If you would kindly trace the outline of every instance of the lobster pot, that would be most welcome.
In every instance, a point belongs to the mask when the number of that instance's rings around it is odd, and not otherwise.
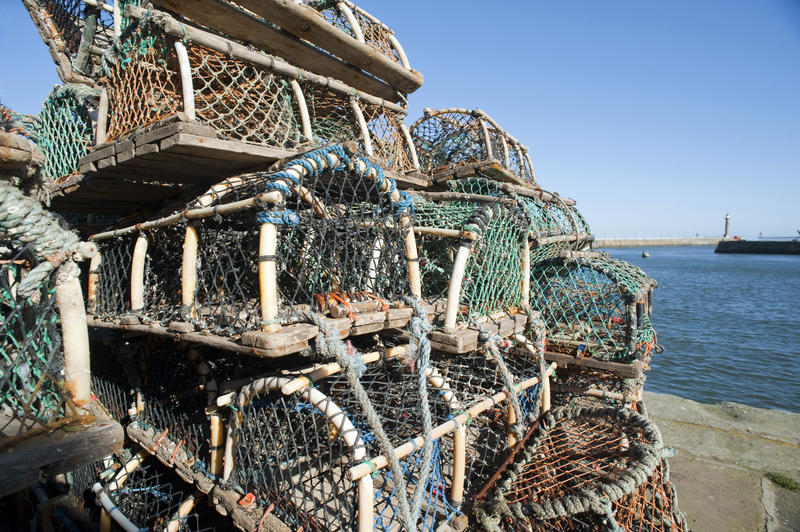
[[[466,425],[466,449],[465,500],[469,501],[482,488],[503,461],[503,450],[512,443],[514,427],[518,425],[522,429],[531,423],[538,417],[541,406],[541,387],[537,384],[519,391],[515,388],[514,393],[520,410],[518,419],[511,402],[507,400],[476,417],[472,418]],[[515,347],[500,353],[500,361],[486,350],[474,351],[456,356],[441,356],[432,362],[454,391],[464,410],[499,392],[508,391],[511,386],[541,375],[540,363],[525,350]]]
[[[637,410],[640,401],[645,379],[644,374],[637,378],[623,378],[610,371],[599,369],[576,366],[567,366],[556,371],[552,387],[552,401],[555,406],[604,406],[627,407]]]
[[[110,12],[87,4],[80,0],[24,0],[23,4],[28,10],[43,39],[50,49],[53,56],[60,68],[60,74],[73,71],[96,80],[102,75],[101,66],[101,52],[110,47],[114,37],[113,26],[113,17]],[[84,60],[83,64],[78,64],[79,48],[83,39],[90,45],[89,54]],[[131,0],[119,1],[123,8],[125,3],[131,3]]]
[[[479,526],[487,530],[577,530],[614,529],[614,524],[625,518],[619,513],[624,504],[632,505],[630,496],[640,493],[656,474],[664,452],[658,430],[651,422],[627,409],[601,408],[556,408],[547,414],[496,480],[487,486],[488,501],[475,508],[474,516]],[[633,527],[629,530],[649,529]]]
[[[304,147],[324,146],[355,139],[370,154],[380,159],[391,169],[401,171],[413,169],[411,148],[401,129],[405,115],[402,108],[365,95],[359,100],[356,91],[340,83],[332,84],[319,76],[311,76],[304,80],[301,72],[293,67],[271,69],[232,54],[189,42],[178,41],[180,46],[185,46],[188,57],[188,74],[192,83],[192,102],[185,102],[175,38],[164,32],[157,17],[133,20],[123,35],[121,49],[113,61],[107,85],[109,101],[108,141],[120,138],[138,129],[172,117],[188,120],[181,113],[193,105],[196,121],[211,128],[213,135],[269,147],[297,151]],[[263,64],[273,64],[273,57],[263,54]],[[363,118],[366,130],[359,125]]]
[[[102,488],[100,494],[108,497],[103,507],[110,517],[124,527],[123,522],[146,530],[175,530],[181,532],[209,532],[218,529],[228,531],[231,527],[230,520],[218,515],[210,508],[204,495],[196,491],[191,485],[184,482],[171,470],[151,457],[145,458],[140,454],[135,456],[129,461],[119,461],[114,468],[118,473],[101,483]],[[99,502],[103,502],[102,495]]]
[[[522,210],[499,203],[476,203],[457,201],[430,201],[416,199],[414,205],[417,225],[420,273],[421,271],[423,299],[436,306],[438,325],[452,326],[485,320],[497,313],[514,312],[525,304],[522,288],[524,277],[527,273],[523,250],[527,245],[528,224]],[[450,294],[457,296],[457,300],[449,301]],[[455,322],[448,325],[448,318]]]
[[[0,302],[2,306],[2,319],[0,323],[0,409],[7,420],[0,428],[0,447],[31,430],[45,428],[50,424],[76,414],[63,384],[64,359],[61,347],[61,332],[56,301],[56,274],[48,275],[39,283],[28,280],[27,287],[23,287],[22,283],[38,263],[30,248],[11,249],[8,242],[0,248]],[[19,291],[27,288],[31,290],[24,295]]]
[[[240,421],[231,431],[234,440],[233,463],[229,481],[246,492],[259,494],[259,502],[292,529],[317,530],[399,530],[403,525],[399,509],[400,492],[404,490],[410,502],[418,485],[422,488],[420,515],[424,530],[431,530],[452,511],[448,498],[452,462],[451,445],[437,439],[433,444],[428,474],[423,477],[423,447],[399,459],[401,479],[395,477],[391,467],[382,468],[356,482],[351,481],[348,469],[383,453],[379,446],[376,428],[378,422],[394,448],[423,433],[418,376],[396,358],[369,364],[359,380],[376,415],[370,419],[345,374],[337,374],[315,383],[315,387],[284,395],[278,390],[291,379],[275,379],[258,387],[263,393],[252,395],[237,407],[241,409]],[[450,411],[443,399],[431,388],[428,395],[433,427],[446,420]],[[373,518],[370,525],[360,526],[357,521],[363,507],[371,507]],[[361,483],[366,482],[372,484],[371,500],[362,501]]]
[[[655,334],[650,320],[652,293],[657,283],[637,267],[602,253],[585,253],[574,257],[549,259],[533,266],[531,272],[531,307],[541,313],[548,328],[548,347],[551,351],[627,363],[637,359],[646,359],[657,345]]]
[[[57,86],[48,96],[28,133],[44,156],[44,161],[41,167],[42,176],[48,181],[52,181],[78,173],[79,159],[89,152],[94,142],[94,130],[91,115],[97,106],[97,93],[84,85],[73,85]]]
[[[437,110],[425,109],[424,116],[415,122],[410,129],[422,172],[434,174],[453,166],[477,163],[485,163],[486,171],[497,177],[511,176],[513,180],[530,184],[536,186],[533,170],[527,147],[522,145],[481,110],[454,109]],[[495,162],[503,171],[498,172],[487,166]]]
[[[570,205],[555,194],[539,194],[532,192],[526,195],[526,190],[514,191],[504,184],[486,177],[473,177],[448,181],[447,185],[451,192],[474,194],[494,197],[513,198],[525,213],[530,225],[530,260],[532,265],[546,259],[556,257],[563,250],[581,250],[587,248],[592,237],[589,225],[581,213],[574,205]]]

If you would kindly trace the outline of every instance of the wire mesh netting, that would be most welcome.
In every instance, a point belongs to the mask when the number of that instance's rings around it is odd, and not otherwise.
[[[535,431],[496,481],[489,486],[491,500],[476,509],[475,515],[479,524],[488,530],[527,530],[531,529],[562,530],[581,530],[606,529],[614,519],[613,503],[636,492],[653,476],[663,454],[660,435],[653,424],[630,410],[609,408],[558,408],[546,414]]]
[[[364,115],[369,133],[374,155],[382,161],[388,169],[401,172],[413,170],[414,168],[405,138],[400,128],[403,121],[403,115],[376,105],[362,105]]]
[[[556,195],[554,201],[546,201],[533,196],[518,195],[505,189],[502,184],[489,178],[481,176],[447,181],[447,186],[453,192],[473,194],[496,197],[513,198],[525,213],[529,223],[530,236],[536,240],[535,245],[531,245],[531,264],[558,256],[561,250],[583,248],[591,236],[591,230],[585,219],[576,207],[568,205]],[[539,239],[559,236],[574,236],[574,240],[568,240],[539,244]]]
[[[657,284],[638,267],[603,254],[578,258],[559,258],[542,261],[531,268],[531,307],[540,312],[548,327],[548,346],[554,351],[617,361],[629,362],[636,357],[645,358],[658,346],[649,317],[652,291]]]
[[[321,146],[333,145],[352,139],[360,139],[361,136],[349,97],[342,93],[309,81],[301,81],[300,84],[306,101],[313,138],[314,142]]]
[[[400,60],[391,42],[392,30],[387,27],[375,18],[351,3],[345,3],[352,13],[356,23],[364,38],[364,42],[384,55],[398,62]],[[302,2],[318,11],[327,22],[353,37],[357,35],[353,28],[349,19],[342,12],[340,2],[330,2],[315,0],[302,0]]]
[[[621,378],[613,373],[605,370],[573,366],[558,368],[555,374],[551,390],[552,404],[556,406],[627,406],[636,409],[644,383],[644,376],[634,379]]]
[[[432,174],[449,166],[494,160],[499,162],[505,170],[512,172],[520,179],[535,186],[534,174],[526,148],[520,144],[482,112],[458,109],[431,110],[426,108],[424,116],[411,125],[411,133],[417,152],[422,170]]]
[[[118,512],[134,525],[143,529],[154,530],[165,530],[172,521],[175,530],[182,532],[210,532],[216,530],[231,530],[230,522],[218,515],[208,506],[205,497],[194,491],[192,486],[182,481],[173,471],[152,458],[147,458],[123,479],[105,483],[109,487],[105,490]],[[195,502],[187,514],[178,516],[178,509],[191,500]]]
[[[139,387],[138,378],[139,367],[131,356],[130,350],[123,346],[110,334],[94,334],[91,349],[92,392],[111,418],[122,424],[127,424],[130,415],[130,411],[135,405],[136,397],[135,390]]]
[[[518,309],[522,307],[523,250],[527,243],[527,222],[521,210],[497,204],[478,204],[456,201],[431,202],[415,198],[414,206],[417,226],[477,232],[478,238],[472,244],[460,293],[458,316],[459,321],[467,322],[491,315],[496,312]],[[432,303],[446,298],[458,248],[463,243],[460,239],[422,233],[417,239],[424,299]]]
[[[8,243],[1,243],[0,248],[0,302],[3,310],[0,328],[0,404],[6,420],[0,428],[0,446],[34,429],[45,427],[57,420],[75,415],[74,410],[63,387],[63,355],[61,349],[61,334],[55,294],[55,274],[49,277],[37,287],[33,293],[26,297],[19,293],[20,283],[37,263],[32,251],[28,249],[11,249]]]
[[[54,89],[48,96],[28,133],[44,156],[44,163],[41,170],[44,178],[48,180],[54,180],[77,173],[79,159],[88,153],[93,145],[93,125],[91,116],[96,100],[96,95],[91,89],[77,85],[66,85]]]
[[[42,10],[45,19],[53,25],[56,31],[54,37],[60,41],[58,48],[63,47],[63,51],[72,56],[77,55],[86,26],[87,17],[96,17],[96,28],[94,36],[90,44],[101,49],[108,48],[113,38],[113,19],[112,14],[102,9],[95,8],[79,0],[35,0],[35,4]]]
[[[502,450],[508,446],[513,424],[518,423],[513,417],[510,401],[504,401],[467,423],[465,493],[468,504],[475,493],[482,488],[499,466],[505,456]],[[464,410],[497,393],[509,390],[505,377],[495,358],[487,350],[471,352],[456,356],[440,356],[433,363],[455,392]],[[527,351],[519,348],[513,348],[501,355],[514,384],[540,375],[539,362],[529,355]],[[531,423],[538,417],[541,404],[539,384],[515,392],[523,419],[519,421],[521,427]]]
[[[139,366],[138,377],[141,383],[137,390],[141,398],[141,406],[132,420],[136,425],[145,429],[152,429],[156,435],[169,439],[183,449],[191,462],[185,465],[206,472],[210,464],[209,459],[210,423],[204,410],[210,401],[205,389],[208,377],[200,370],[198,352],[183,348],[170,341],[159,341],[151,337],[129,345],[132,362]]]
[[[299,392],[286,396],[277,392],[263,393],[241,409],[242,419],[237,429],[232,480],[246,491],[262,495],[262,505],[274,505],[273,512],[289,526],[306,530],[350,530],[355,526],[358,497],[356,487],[347,474],[350,467],[359,464],[354,459],[355,453],[366,451],[366,458],[382,455],[372,423],[355,394],[346,374],[337,374],[314,384],[321,400]],[[418,378],[408,366],[395,359],[369,364],[360,379],[380,424],[394,447],[423,432]],[[420,480],[423,450],[419,449],[399,460],[404,481],[398,482],[388,467],[373,473],[375,530],[398,530],[403,522],[398,512],[398,490],[405,486],[409,500]],[[452,511],[447,494],[452,473],[452,446],[444,438],[433,445],[430,472],[423,487],[420,517],[423,530],[431,530]],[[429,396],[434,426],[448,418],[451,409],[432,389]],[[344,412],[329,418],[322,411],[329,411],[328,404],[334,404]]]
[[[172,39],[167,37],[157,26],[145,20],[129,23],[113,53],[104,56],[106,75],[104,81],[108,90],[109,104],[109,118],[106,140],[112,140],[174,114],[183,108],[178,62]]]
[[[686,531],[688,527],[685,518],[678,508],[678,502],[674,487],[669,478],[669,463],[665,457],[655,469],[652,475],[634,493],[615,502],[615,518],[618,524],[623,530],[632,532],[643,530],[657,532],[669,532]]]
[[[210,126],[224,136],[252,143],[285,148],[295,147],[302,142],[299,110],[288,78],[259,68],[252,64],[191,43],[188,48],[194,91],[195,106],[198,119]]]
[[[138,235],[128,235],[97,242],[102,258],[98,267],[89,274],[97,276],[96,294],[92,294],[87,291],[88,297],[87,311],[99,318],[113,319],[129,313],[131,309],[130,291],[131,283],[131,265],[134,247]]]

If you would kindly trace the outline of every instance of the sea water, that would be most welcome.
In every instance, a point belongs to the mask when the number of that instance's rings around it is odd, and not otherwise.
[[[716,254],[713,247],[648,247],[649,258],[642,258],[642,248],[605,249],[613,256],[637,265],[658,282],[653,299],[653,323],[664,352],[653,356],[645,387],[648,391],[670,393],[703,402],[733,401],[764,408],[776,408],[800,412],[800,256],[781,255]]]

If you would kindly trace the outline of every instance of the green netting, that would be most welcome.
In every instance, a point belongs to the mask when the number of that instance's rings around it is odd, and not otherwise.
[[[599,253],[584,257],[569,259],[557,258],[544,261],[534,266],[531,271],[531,307],[541,313],[548,327],[548,345],[551,350],[585,356],[592,356],[606,360],[629,361],[636,356],[645,357],[655,345],[655,338],[649,318],[651,291],[657,284],[640,269],[626,262]]]
[[[60,350],[61,340],[58,315],[55,305],[55,284],[53,276],[40,286],[36,292],[28,298],[18,294],[19,284],[34,263],[32,254],[26,249],[11,250],[3,244],[0,272],[0,304],[2,308],[0,327],[0,405],[23,423],[26,430],[32,428],[31,424],[45,424],[63,414],[63,401],[59,383],[62,379],[63,357]]]
[[[461,321],[469,321],[487,316],[497,311],[522,307],[523,248],[527,245],[528,224],[522,211],[517,208],[509,208],[496,204],[475,204],[468,202],[428,202],[417,198],[414,206],[418,226],[471,231],[480,236],[473,244],[466,268],[461,290],[458,315]],[[422,234],[417,240],[424,298],[429,301],[441,300],[446,298],[454,261],[460,243],[459,239]]]
[[[96,95],[91,89],[80,85],[66,85],[55,88],[46,99],[29,133],[46,159],[42,167],[42,173],[46,180],[54,180],[77,173],[79,159],[88,153],[93,145],[92,102]]]
[[[520,195],[508,192],[503,188],[503,184],[485,177],[481,176],[449,181],[447,185],[452,192],[475,194],[487,196],[513,198],[524,211],[529,221],[531,237],[537,239],[565,235],[574,235],[578,240],[555,242],[536,245],[531,248],[531,263],[535,264],[543,260],[557,256],[562,249],[569,249],[582,248],[589,237],[591,232],[589,225],[579,211],[573,206],[568,205],[557,197],[555,201],[545,201],[536,197]]]

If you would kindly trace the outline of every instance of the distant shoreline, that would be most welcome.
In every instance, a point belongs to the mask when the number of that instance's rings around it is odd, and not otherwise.
[[[668,237],[666,238],[604,238],[593,240],[592,248],[642,247],[686,246],[708,246],[717,245],[724,237]]]

